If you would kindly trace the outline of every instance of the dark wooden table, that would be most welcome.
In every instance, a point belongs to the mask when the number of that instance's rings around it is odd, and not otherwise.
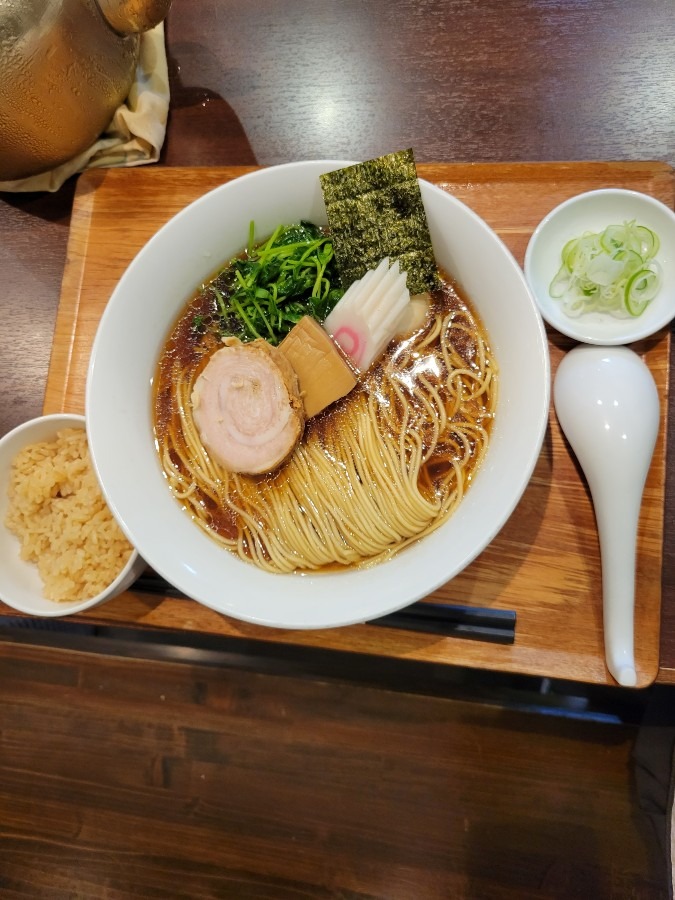
[[[162,634],[155,635],[152,658],[120,659],[136,650],[113,635],[96,636],[98,654],[68,652],[69,636],[36,628],[31,647],[4,637],[0,655],[0,893],[4,897],[110,897],[383,898],[391,900],[463,898],[668,897],[666,870],[635,799],[636,731],[622,705],[643,702],[642,692],[601,691],[600,721],[578,722],[588,698],[559,698],[564,718],[524,713],[521,678],[513,711],[490,671],[469,692],[463,670],[434,666],[435,697],[425,668],[357,656],[327,673],[317,659],[285,655],[286,671],[270,673],[242,647],[228,656],[214,650],[173,657]],[[419,162],[575,160],[661,160],[675,165],[675,22],[672,0],[281,0],[175,0],[166,26],[172,94],[170,122],[161,162],[168,166],[266,165],[304,158],[366,158],[412,145]],[[54,195],[0,195],[0,434],[41,412],[74,192],[73,181]],[[661,680],[675,680],[675,482],[667,482]],[[647,774],[651,812],[660,811],[652,754]],[[650,749],[664,728],[643,734]],[[389,691],[395,672],[406,693]],[[545,702],[536,683],[529,702]],[[622,704],[613,718],[608,703]]]
[[[412,145],[418,161],[657,160],[675,164],[675,109],[673,71],[675,21],[670,0],[632,4],[617,0],[484,0],[370,0],[290,0],[284,3],[207,3],[203,0],[175,0],[166,26],[172,96],[170,122],[160,164],[174,166],[273,164],[304,158],[366,158]],[[41,411],[56,309],[64,265],[74,179],[55,194],[0,194],[0,434]],[[670,476],[667,488],[661,660],[661,680],[675,680],[675,598],[674,481]],[[673,421],[673,390],[669,418]]]

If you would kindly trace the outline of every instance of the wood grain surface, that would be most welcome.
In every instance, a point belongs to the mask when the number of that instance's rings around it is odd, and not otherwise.
[[[8,646],[0,653],[0,896],[100,900],[135,897],[329,898],[468,898],[625,898],[659,900],[670,895],[634,794],[633,729],[526,716],[470,704],[459,709],[437,698],[417,698],[307,678],[306,655],[284,646],[300,677],[260,676],[257,646],[237,640],[246,664],[241,673]],[[675,24],[672,0],[480,0],[291,0],[272,2],[173,0],[166,29],[172,107],[159,166],[253,166],[311,158],[366,158],[412,145],[418,162],[675,161],[675,108],[672,97]],[[54,194],[0,194],[0,434],[41,412],[66,255],[75,178]],[[675,461],[671,444],[667,474],[660,675],[675,682]],[[143,633],[159,615],[190,626],[183,609],[130,594],[107,611]],[[349,655],[339,666],[351,672],[355,658]],[[675,389],[671,367],[671,438]],[[463,670],[428,666],[448,676]],[[100,648],[99,635],[90,636],[86,646]],[[649,189],[650,175],[634,186]]]
[[[212,666],[123,659],[3,644],[0,660],[0,894],[4,899],[89,900],[371,900],[667,900],[667,868],[635,792],[634,726],[538,715],[447,698],[393,692],[374,687],[280,676]]]
[[[263,1],[254,7],[242,0],[220,5],[201,0],[173,0],[166,28],[171,97],[170,119],[159,165],[184,166],[264,165],[312,157],[360,159],[412,145],[418,161],[661,160],[675,165],[675,118],[670,91],[675,25],[671,0],[630,3],[619,0],[532,2],[528,0],[423,0],[344,0],[292,0],[282,5]],[[63,270],[75,179],[53,194],[0,194],[0,435],[41,411]],[[664,554],[660,679],[675,680],[675,549],[667,539]],[[675,465],[668,466],[665,508],[666,535],[675,534]]]
[[[593,512],[586,486],[551,413],[546,440],[532,480],[516,512],[490,547],[463,573],[431,595],[429,599],[517,610],[516,644],[508,647],[362,626],[311,632],[277,631],[230,620],[187,600],[151,598],[130,593],[84,615],[85,621],[129,623],[392,656],[592,682],[611,682],[604,663],[599,552]],[[83,411],[88,356],[98,321],[116,281],[144,242],[173,214],[201,193],[246,171],[238,168],[165,169],[94,172],[81,177],[75,201],[67,260],[45,402],[45,411]],[[420,164],[419,174],[468,203],[497,230],[521,262],[531,230],[551,208],[569,196],[592,187],[623,186],[645,191],[673,204],[673,172],[664,164],[588,164],[582,165]],[[636,653],[639,687],[649,684],[657,675],[660,614],[666,411],[670,338],[668,331],[636,346],[651,367],[662,397],[663,420],[656,452],[647,483],[639,533],[636,626]],[[554,366],[571,343],[551,334],[550,347]]]

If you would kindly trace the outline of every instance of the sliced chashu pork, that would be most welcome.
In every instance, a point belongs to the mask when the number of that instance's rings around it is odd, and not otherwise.
[[[304,408],[294,370],[283,354],[262,339],[245,344],[234,338],[228,338],[225,346],[214,353],[196,382],[192,393],[193,415],[203,443],[211,455],[232,473],[259,474],[273,471],[288,458],[302,436],[305,420]]]

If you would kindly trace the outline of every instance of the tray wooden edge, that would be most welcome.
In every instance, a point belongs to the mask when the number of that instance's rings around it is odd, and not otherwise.
[[[64,410],[74,337],[72,324],[77,318],[80,300],[80,290],[85,269],[89,231],[97,190],[104,181],[133,178],[136,172],[160,180],[175,178],[191,179],[196,171],[203,176],[205,169],[215,178],[230,180],[265,167],[232,165],[200,168],[159,166],[155,168],[90,170],[79,175],[74,197],[67,249],[44,400],[44,413]],[[494,180],[495,176],[512,180],[525,179],[538,172],[577,179],[587,176],[600,177],[621,174],[640,177],[650,176],[673,194],[675,168],[662,161],[558,161],[487,162],[434,162],[417,164],[420,177],[433,181],[442,187],[444,182],[465,178],[472,181]],[[657,652],[655,665],[642,673],[646,676],[639,684],[639,688],[647,687],[660,677],[660,657]],[[665,669],[663,682],[675,681],[675,669]],[[669,383],[667,379],[664,388],[664,400],[667,408]],[[667,429],[664,436],[664,468],[667,455]],[[669,364],[671,344],[669,332],[666,352]],[[660,644],[661,614],[657,630],[657,637]],[[89,620],[85,617],[72,617],[84,622]],[[503,669],[507,674],[519,669]],[[661,533],[665,539],[665,524]]]
[[[91,220],[95,204],[96,190],[105,178],[105,170],[92,170],[79,177],[74,194],[64,267],[44,396],[43,413],[64,411],[65,397],[70,372],[74,337],[73,323],[77,320],[80,301],[82,281],[84,276]]]

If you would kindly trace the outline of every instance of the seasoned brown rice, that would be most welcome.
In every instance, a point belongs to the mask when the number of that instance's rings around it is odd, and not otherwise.
[[[132,549],[107,507],[91,464],[85,429],[69,428],[59,431],[55,440],[33,444],[20,451],[13,461],[9,487],[9,506],[5,525],[20,538],[22,559],[36,563],[44,585],[44,597],[58,601],[88,600],[106,588],[117,576],[129,559]]]

